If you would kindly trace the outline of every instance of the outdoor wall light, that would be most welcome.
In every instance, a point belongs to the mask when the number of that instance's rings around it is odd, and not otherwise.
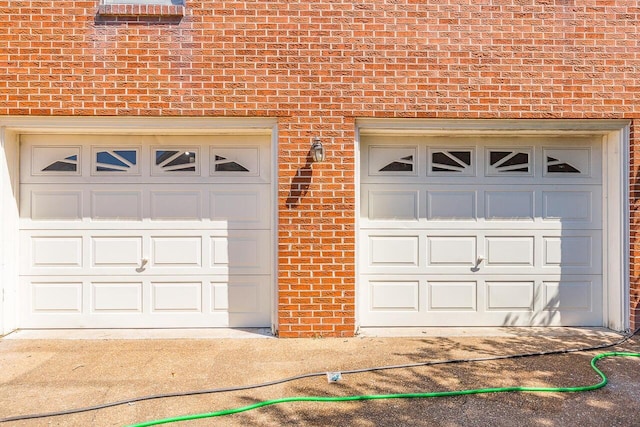
[[[313,162],[321,162],[325,161],[325,150],[321,142],[319,137],[314,137],[310,152]]]

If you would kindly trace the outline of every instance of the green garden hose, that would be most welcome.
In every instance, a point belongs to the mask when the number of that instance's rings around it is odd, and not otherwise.
[[[207,418],[217,417],[234,414],[281,403],[309,401],[318,402],[339,402],[384,399],[417,398],[429,398],[491,393],[518,392],[547,392],[551,393],[566,392],[578,392],[595,390],[604,387],[608,382],[607,378],[596,365],[599,360],[608,357],[640,357],[640,353],[622,352],[605,352],[597,355],[591,359],[591,366],[601,379],[599,383],[585,386],[569,387],[532,387],[520,386],[476,389],[436,392],[410,393],[378,395],[340,396],[333,397],[311,396],[288,397],[260,402],[246,406],[206,413],[180,416],[134,424],[128,427],[142,427]]]

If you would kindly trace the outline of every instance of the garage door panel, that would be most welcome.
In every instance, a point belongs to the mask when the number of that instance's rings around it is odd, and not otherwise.
[[[493,221],[500,220],[510,220],[533,221],[535,217],[534,204],[535,193],[532,191],[485,191],[485,202],[484,219]]]
[[[31,260],[31,264],[27,268],[31,267],[38,268],[54,267],[67,268],[80,268],[83,264],[83,240],[81,236],[41,236],[23,240],[23,242],[31,245],[31,257],[28,258],[24,257],[22,261],[27,261]]]
[[[118,234],[104,230],[94,230],[89,236],[86,231],[76,230],[74,235],[67,231],[48,230],[22,231],[21,240],[24,255],[21,259],[22,274],[35,276],[52,275],[57,276],[74,274],[85,275],[99,274],[132,275],[175,274],[178,269],[182,275],[215,274],[250,274],[269,275],[271,270],[271,232],[267,230],[233,230],[210,232],[188,230],[178,231],[132,230],[120,230]]]
[[[228,256],[230,268],[253,269],[258,269],[264,264],[261,259],[263,253],[260,246],[260,241],[253,236],[228,236]]]
[[[171,191],[152,191],[148,184],[102,184],[89,191],[87,185],[77,184],[65,184],[65,191],[51,190],[43,190],[48,186],[40,184],[22,184],[21,189],[21,212],[24,228],[66,228],[70,227],[101,228],[155,228],[158,221],[171,221],[171,228],[189,228],[200,227],[199,222],[206,221],[206,228],[233,229],[265,229],[270,227],[271,207],[270,185],[263,184],[250,191],[246,190],[246,185],[224,183],[216,185],[217,190],[210,192],[210,185],[193,184],[189,185],[190,191],[185,192],[183,186],[172,184],[166,184],[162,187]],[[199,187],[197,191],[192,190]]]
[[[165,267],[197,268],[202,266],[202,236],[178,235],[171,236],[150,236],[151,250],[150,268]]]
[[[98,236],[92,236],[90,240],[92,249],[91,258],[91,265],[94,267],[117,267],[134,268],[140,265],[141,260],[143,257],[143,240],[142,236],[122,236],[118,237]]]
[[[271,325],[273,273],[273,227],[270,137],[262,135],[222,136],[25,135],[21,138],[20,311],[20,327],[30,328],[139,327],[262,327]]]
[[[369,282],[370,292],[370,309],[373,311],[383,311],[387,310],[398,311],[418,311],[420,298],[419,287],[419,282],[415,280],[403,280],[398,279],[394,280],[382,281],[374,280]]]
[[[428,299],[428,311],[449,311],[453,312],[466,311],[477,311],[477,281],[428,281],[428,288],[429,292]]]
[[[549,281],[543,282],[543,302],[545,311],[588,311],[592,310],[592,292],[593,283],[588,280],[569,280]]]
[[[487,299],[486,297],[487,305],[486,306],[488,311],[518,311],[533,312],[534,308],[534,300],[536,288],[534,281],[487,281],[486,285]]]
[[[562,230],[582,229],[593,229],[597,230],[602,228],[602,209],[601,211],[602,189],[600,186],[593,186],[575,185],[571,186],[563,185],[553,185],[546,189],[541,191],[541,215],[542,223],[551,226],[556,226],[561,225]]]
[[[378,326],[401,326],[417,322],[421,318],[426,307],[426,290],[423,277],[415,276],[391,277],[383,276],[369,276],[366,282],[362,283],[361,291],[358,296],[358,303],[361,308],[361,321],[363,325]]]
[[[259,284],[246,283],[240,284],[236,283],[235,285],[228,287],[227,292],[228,301],[227,302],[229,313],[251,313],[259,310],[260,291]]]
[[[601,260],[603,256],[601,241],[602,241],[602,231],[591,231],[587,232],[575,230],[568,230],[558,234],[544,233],[547,234],[541,237],[542,257],[542,266],[545,271],[554,271],[563,274],[593,274],[598,275],[602,274],[603,268]]]
[[[208,234],[210,240],[209,247],[211,248],[210,255],[210,266],[217,271],[217,269],[223,269],[234,274],[268,274],[271,268],[272,259],[270,255],[270,249],[271,233],[267,230],[254,230],[250,231],[238,230],[230,230],[223,233]]]
[[[39,282],[31,283],[29,298],[32,312],[36,313],[41,312],[50,312],[81,313],[83,304],[83,287],[81,282],[75,282],[65,281],[63,282],[53,281],[51,282]]]
[[[189,282],[169,281],[155,282],[151,282],[152,299],[151,306],[151,312],[203,312],[202,301],[202,282]]]
[[[264,311],[266,306],[264,302],[267,298],[269,294],[268,284],[260,276],[236,276],[226,281],[212,282],[212,298],[211,307],[213,311],[227,311],[231,313],[247,313]]]
[[[241,271],[245,274],[251,272],[263,272],[269,268],[269,257],[265,255],[269,254],[269,233],[265,231],[258,231],[249,233],[237,231],[230,233],[228,237],[229,263],[229,267],[234,271]]]
[[[360,235],[360,239],[367,241],[366,246],[369,250],[359,252],[359,264],[363,270],[371,273],[380,272],[389,272],[401,270],[406,273],[410,272],[415,273],[423,271],[426,251],[424,233],[414,230],[377,230],[375,231],[363,231]]]
[[[152,276],[140,278],[129,276],[110,276],[106,279],[89,276],[76,276],[73,281],[59,279],[47,281],[23,277],[21,283],[21,299],[20,321],[24,328],[89,327],[98,328],[213,327],[262,327],[271,321],[271,282],[269,276],[237,276],[194,276],[186,281],[183,276]]]
[[[593,192],[589,191],[574,191],[566,190],[564,191],[543,191],[543,211],[542,218],[548,220],[571,221],[579,221],[590,222],[592,217],[592,198]]]
[[[369,265],[381,267],[389,266],[394,267],[400,265],[407,267],[417,267],[419,262],[420,253],[419,248],[420,237],[418,235],[400,236],[389,235],[389,236],[379,235],[381,236],[369,236],[370,242]]]
[[[426,220],[450,220],[454,221],[463,220],[477,220],[477,193],[474,191],[427,191],[427,211]]]
[[[534,267],[534,236],[485,236],[485,254],[487,267],[513,266]]]
[[[371,220],[389,220],[412,221],[417,221],[419,217],[419,205],[420,201],[419,192],[415,191],[395,191],[371,190],[368,194],[368,215]]]
[[[226,190],[214,191],[209,192],[209,218],[213,221],[223,221],[227,223],[230,228],[268,228],[269,224],[268,220],[270,215],[271,207],[269,189],[266,185],[255,191],[240,190],[236,188],[229,187]]]
[[[461,266],[472,267],[476,265],[477,255],[477,240],[476,236],[436,236],[430,235],[426,237],[428,244],[427,266],[431,267],[440,266]]]
[[[254,327],[270,320],[270,306],[271,294],[269,281],[267,277],[263,276],[235,275],[226,279],[222,278],[211,282],[212,291],[210,307],[213,314],[226,314],[229,324],[245,327]]]
[[[228,240],[226,236],[211,236],[211,265],[215,267],[228,269],[229,259]]]
[[[143,286],[142,282],[91,282],[91,288],[92,302],[91,311],[97,313],[128,313],[132,312],[139,313],[143,312]]]
[[[557,276],[519,276],[491,275],[457,276],[455,281],[446,276],[425,275],[421,276],[409,275],[403,276],[369,275],[358,300],[362,307],[366,307],[362,314],[362,326],[406,326],[410,325],[429,326],[561,326],[598,325],[602,315],[602,307],[592,303],[602,298],[602,282],[587,275],[558,278]]]
[[[574,276],[568,275],[555,280],[548,279],[542,281],[542,297],[543,311],[548,317],[556,319],[565,324],[576,326],[582,324],[586,326],[601,326],[602,310],[603,286],[600,276]]]
[[[361,175],[361,212],[359,224],[359,310],[362,326],[553,326],[602,325],[602,190],[601,139],[586,137],[549,138],[545,137],[412,137],[367,135],[363,140]]]
[[[530,185],[531,191],[504,191],[505,186],[485,185],[477,190],[469,191],[469,186],[453,185],[429,185],[427,190],[418,188],[413,185],[400,185],[378,184],[374,186],[363,184],[362,203],[361,228],[413,228],[492,229],[528,229],[532,227],[532,222],[535,227],[555,229],[601,229],[602,216],[600,208],[601,187],[578,185],[573,186],[561,185]],[[380,205],[372,208],[371,193],[377,193],[373,195],[374,203]],[[394,193],[400,194],[395,198]]]
[[[153,220],[202,220],[202,200],[200,192],[192,191],[151,191],[150,196],[151,200],[150,205],[150,218]]]
[[[91,191],[90,195],[91,199],[91,207],[90,218],[97,220],[130,221],[142,221],[143,217],[142,206],[143,208],[143,193],[140,191],[110,191]]]
[[[468,230],[377,230],[362,230],[360,238],[367,248],[367,252],[360,252],[360,263],[363,273],[373,273],[392,272],[410,274],[418,272],[436,274],[467,274],[473,272],[496,274],[531,274],[536,271],[542,274],[599,274],[602,268],[599,259],[603,255],[598,245],[592,243],[599,240],[601,235],[600,231],[581,231],[572,230],[564,231],[538,230],[533,233],[529,230],[490,230],[470,235]]]
[[[35,221],[61,220],[68,221],[75,221],[82,220],[83,216],[83,191],[53,191],[37,190],[30,193],[30,206],[26,212],[29,218]]]
[[[529,230],[490,230],[470,235],[468,230],[412,230],[379,229],[375,230],[362,230],[360,238],[368,250],[360,252],[360,265],[363,273],[394,273],[410,274],[419,272],[427,274],[465,274],[476,272],[483,274],[531,274],[536,271],[545,274],[600,274],[602,267],[599,259],[603,255],[598,245],[592,243],[598,241],[601,235],[600,231],[552,230],[538,230],[533,233]]]
[[[591,267],[593,255],[592,250],[592,236],[561,236],[551,237],[547,236],[543,238],[544,242],[544,266],[552,266]]]

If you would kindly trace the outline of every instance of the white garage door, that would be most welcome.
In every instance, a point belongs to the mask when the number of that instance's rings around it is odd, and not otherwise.
[[[270,136],[169,136],[23,135],[21,142],[21,241],[20,328],[197,327],[265,327],[271,324],[273,246],[270,167]]]
[[[603,324],[602,257],[602,187],[601,142],[598,138],[508,137],[420,137],[362,136],[361,211],[359,241],[359,317],[361,326],[527,326],[532,325],[599,326]]]

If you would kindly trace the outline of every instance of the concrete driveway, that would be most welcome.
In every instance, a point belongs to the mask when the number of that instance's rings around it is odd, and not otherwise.
[[[621,336],[602,329],[548,328],[514,328],[510,329],[475,330],[414,330],[401,337],[386,337],[384,331],[369,331],[366,336],[347,339],[273,339],[258,331],[217,332],[210,337],[201,333],[169,332],[146,336],[142,333],[86,332],[17,332],[0,340],[0,418],[84,407],[149,395],[255,384],[312,372],[342,371],[391,365],[566,349],[611,343]],[[283,403],[223,417],[168,424],[191,426],[274,426],[293,425],[316,426],[625,426],[640,425],[640,358],[607,358],[597,364],[609,378],[609,384],[603,389],[581,393],[504,393],[421,399],[400,399],[334,403],[320,402]],[[339,382],[329,383],[325,375],[296,380],[272,386],[231,392],[148,400],[76,414],[1,423],[0,426],[121,426],[152,420],[238,407],[261,401],[290,396],[368,395],[453,390],[521,385],[559,387],[594,384],[601,380],[588,364],[594,355],[606,351],[640,352],[640,337],[636,335],[625,343],[612,348],[575,353],[480,362],[410,367],[344,375]]]

